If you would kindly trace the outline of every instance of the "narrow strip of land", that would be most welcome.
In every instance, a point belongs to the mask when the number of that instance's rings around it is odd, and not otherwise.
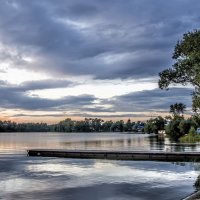
[[[200,191],[198,191],[185,198],[182,200],[200,200]]]
[[[195,162],[200,161],[200,152],[169,152],[147,151],[120,151],[88,150],[70,150],[48,149],[32,149],[27,151],[28,152],[28,156],[33,156],[52,157],[73,158],[95,159],[102,159],[123,160],[139,160],[154,161],[185,162]]]

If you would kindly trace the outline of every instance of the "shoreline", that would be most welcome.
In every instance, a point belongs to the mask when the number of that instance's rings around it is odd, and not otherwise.
[[[200,200],[200,191],[197,191],[193,193],[186,197],[187,198],[181,199],[184,200]]]

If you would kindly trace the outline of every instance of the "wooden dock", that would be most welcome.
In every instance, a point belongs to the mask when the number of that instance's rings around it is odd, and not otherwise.
[[[200,161],[200,152],[172,152],[150,151],[124,151],[94,150],[69,150],[49,149],[33,149],[26,151],[28,152],[28,156],[32,156],[53,157],[72,158],[93,159],[101,159],[122,160],[136,160],[155,161],[160,161],[181,162],[196,162]]]

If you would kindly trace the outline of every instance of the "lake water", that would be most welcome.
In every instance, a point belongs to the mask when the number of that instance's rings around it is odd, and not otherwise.
[[[138,200],[173,200],[181,199],[186,196],[195,191],[193,185],[199,173],[200,165],[197,163],[179,163],[161,162],[139,161],[123,161],[75,159],[52,158],[30,157],[26,157],[26,150],[34,148],[84,149],[144,150],[177,151],[199,151],[199,145],[189,145],[183,146],[170,143],[169,140],[153,136],[140,134],[100,133],[4,133],[0,133],[0,199],[12,200],[19,199],[36,199],[47,200],[51,199],[60,200],[64,199],[77,200],[81,199],[88,200],[127,200],[131,199]]]

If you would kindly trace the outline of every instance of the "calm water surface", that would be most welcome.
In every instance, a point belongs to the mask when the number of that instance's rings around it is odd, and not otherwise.
[[[105,200],[127,200],[131,199],[140,200],[171,200],[180,199],[195,191],[193,185],[199,173],[200,167],[198,163],[172,163],[160,162],[138,161],[121,161],[99,160],[73,159],[29,157],[26,156],[26,150],[32,148],[86,149],[107,149],[130,150],[149,150],[172,151],[199,151],[199,146],[189,145],[183,146],[170,143],[169,140],[152,136],[140,134],[98,133],[75,133],[71,134],[65,133],[0,133],[0,199],[6,199],[10,200],[19,199],[39,199],[44,200],[53,199],[58,200],[63,199],[80,200],[78,199]]]

